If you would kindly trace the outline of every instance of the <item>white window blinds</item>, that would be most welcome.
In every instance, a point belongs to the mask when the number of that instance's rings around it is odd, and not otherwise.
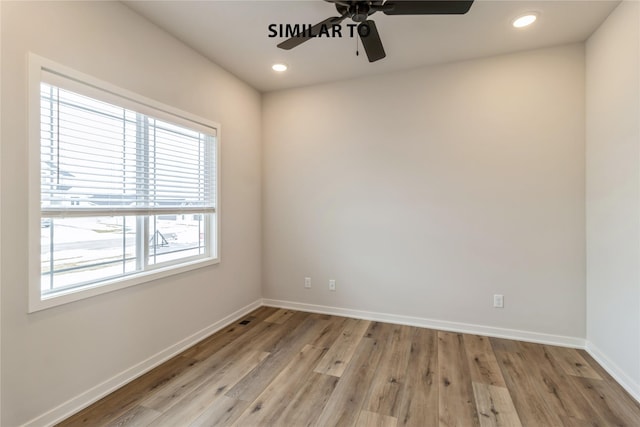
[[[214,213],[216,208],[216,158],[215,145],[216,130],[195,123],[185,126],[158,119],[140,112],[146,106],[134,104],[129,100],[88,86],[77,91],[71,90],[83,84],[53,75],[41,84],[40,102],[41,106],[41,217],[113,215],[147,215],[193,213]]]

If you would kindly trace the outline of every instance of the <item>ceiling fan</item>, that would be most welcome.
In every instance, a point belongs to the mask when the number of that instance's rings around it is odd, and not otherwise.
[[[288,39],[277,45],[281,49],[289,50],[317,36],[328,27],[338,25],[348,18],[357,23],[357,30],[370,63],[384,58],[386,54],[374,21],[367,18],[378,11],[388,15],[422,15],[445,14],[464,14],[468,12],[474,0],[440,0],[434,1],[424,0],[379,0],[359,1],[337,0],[324,0],[335,5],[336,9],[340,16],[336,17],[331,17],[313,26],[309,30]]]

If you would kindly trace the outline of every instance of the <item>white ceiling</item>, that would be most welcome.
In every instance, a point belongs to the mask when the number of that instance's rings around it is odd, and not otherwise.
[[[314,24],[337,14],[332,4],[318,0],[294,1],[192,1],[125,1],[125,4],[227,70],[261,91],[269,91],[413,68],[426,65],[480,57],[567,43],[583,41],[599,26],[619,2],[610,0],[534,1],[498,1],[476,0],[467,15],[390,16],[378,12],[370,18],[375,20],[388,57],[370,64],[361,49],[360,57],[355,55],[356,40],[347,36],[347,29],[343,30],[343,38],[323,38],[313,39],[289,51],[275,47],[283,38],[268,38],[270,24]],[[511,25],[512,19],[526,11],[538,12],[540,18],[533,26],[516,31]],[[269,68],[275,62],[283,62],[289,65],[289,70],[279,75]]]

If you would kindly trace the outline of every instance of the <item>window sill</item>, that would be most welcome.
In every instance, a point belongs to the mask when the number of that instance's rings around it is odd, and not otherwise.
[[[143,272],[123,278],[118,278],[108,281],[101,282],[77,289],[63,291],[47,297],[41,298],[39,283],[37,286],[31,286],[29,290],[38,289],[37,295],[32,290],[29,296],[28,313],[32,313],[65,304],[81,300],[114,291],[172,276],[178,274],[198,269],[219,263],[219,258],[208,258],[178,265],[174,265]]]

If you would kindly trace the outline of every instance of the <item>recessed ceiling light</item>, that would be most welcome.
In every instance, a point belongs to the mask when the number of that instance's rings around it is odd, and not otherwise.
[[[287,70],[287,65],[281,63],[277,63],[277,64],[272,65],[272,69],[277,72],[282,72]]]
[[[536,21],[537,17],[535,14],[528,14],[521,16],[514,20],[512,24],[515,28],[522,28],[530,25]]]

